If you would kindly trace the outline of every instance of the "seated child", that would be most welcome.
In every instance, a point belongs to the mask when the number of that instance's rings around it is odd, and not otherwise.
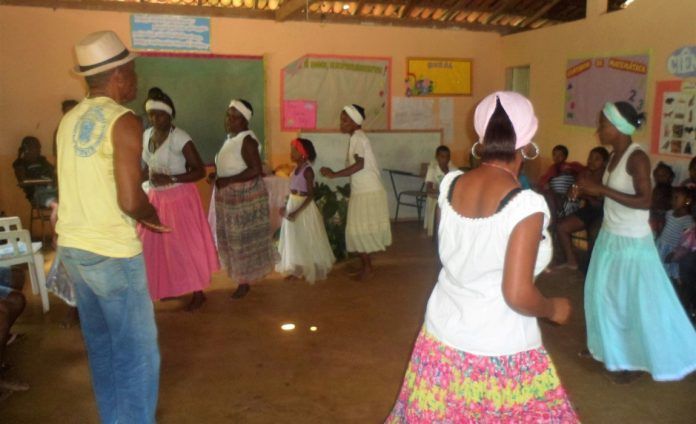
[[[25,383],[11,378],[6,375],[8,366],[4,361],[8,342],[11,336],[10,330],[12,326],[24,309],[26,302],[25,298],[21,291],[16,288],[17,284],[13,280],[13,273],[10,267],[0,267],[0,401],[4,400],[16,391],[25,391],[29,389],[29,385]]]
[[[433,236],[435,228],[435,214],[440,184],[445,175],[449,172],[458,169],[451,164],[451,154],[450,150],[447,146],[441,145],[436,150],[435,155],[435,159],[430,162],[425,178],[426,190],[428,194],[426,201],[426,206],[424,222],[424,227],[427,231],[429,237]]]
[[[693,192],[684,187],[675,187],[672,192],[672,209],[666,212],[664,228],[656,242],[658,251],[667,271],[668,276],[673,279],[679,279],[679,264],[673,261],[667,261],[667,257],[678,247],[683,233],[694,226],[694,220],[691,214],[691,205],[694,199]]]
[[[55,169],[41,153],[41,145],[39,141],[36,137],[28,136],[23,139],[18,152],[18,156],[12,165],[19,185],[23,190],[27,198],[33,206],[41,208],[52,208],[51,219],[55,220],[58,205],[57,201],[58,197],[55,174]]]
[[[683,181],[682,181],[680,185],[688,188],[692,190],[696,190],[696,156],[694,156],[689,163],[688,172],[689,170],[689,177]]]
[[[553,148],[552,153],[553,163],[539,181],[538,186],[542,193],[546,197],[552,216],[552,221],[562,217],[573,213],[578,207],[577,203],[568,201],[567,194],[570,187],[574,184],[579,173],[584,170],[584,166],[577,162],[567,162],[569,152],[566,146],[562,145],[558,145]]]
[[[591,254],[592,248],[603,218],[603,201],[601,197],[584,196],[580,199],[584,205],[574,213],[559,219],[557,226],[557,236],[565,257],[565,262],[557,266],[578,269],[578,263],[572,248],[571,234],[575,232],[586,230],[588,235],[588,253]],[[600,184],[609,159],[609,152],[603,147],[596,147],[590,151],[587,162],[587,168],[581,172],[578,179],[589,179]]]
[[[680,241],[679,245],[668,260],[678,263],[679,271],[678,292],[688,314],[695,325],[696,323],[696,227],[693,227],[684,233]]]
[[[671,208],[672,202],[672,184],[675,177],[675,173],[670,166],[660,161],[656,166],[653,172],[654,186],[652,193],[652,201],[650,209],[650,216],[649,221],[655,235],[659,236],[665,224],[666,212]]]

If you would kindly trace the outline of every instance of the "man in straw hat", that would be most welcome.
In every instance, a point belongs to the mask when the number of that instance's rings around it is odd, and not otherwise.
[[[89,91],[88,96],[63,117],[57,133],[57,148],[60,201],[56,231],[59,235],[57,260],[61,260],[74,284],[81,324],[89,359],[93,386],[102,423],[154,423],[158,392],[160,359],[153,308],[148,292],[141,245],[135,226],[137,221],[154,231],[170,231],[160,223],[156,211],[141,188],[140,164],[142,128],[139,118],[123,105],[135,98],[137,83],[133,59],[135,55],[129,52],[115,33],[106,31],[90,34],[74,46],[78,64],[73,72],[85,78]]]

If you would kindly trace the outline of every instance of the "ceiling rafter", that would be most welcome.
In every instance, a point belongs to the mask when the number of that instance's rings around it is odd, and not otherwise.
[[[452,29],[463,29],[475,31],[495,31],[503,35],[540,28],[584,18],[587,0],[366,0],[184,0],[136,0],[126,1],[104,0],[0,0],[0,5],[27,6],[73,9],[104,10],[140,13],[263,19],[279,21],[303,21]],[[612,0],[617,4],[623,4],[623,0]]]

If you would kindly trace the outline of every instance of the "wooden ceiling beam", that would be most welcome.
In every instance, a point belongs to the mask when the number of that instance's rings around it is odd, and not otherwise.
[[[490,16],[485,19],[482,23],[486,24],[494,22],[495,20],[504,15],[520,2],[518,0],[503,0],[498,7],[497,7],[492,11]]]
[[[399,15],[399,19],[408,19],[411,12],[418,2],[418,0],[409,0],[406,4],[404,8],[400,11]]]
[[[122,2],[95,0],[0,0],[0,5],[32,7],[42,7],[56,9],[75,9],[105,11],[115,11],[135,13],[162,14],[168,14],[192,16],[205,16],[262,19],[274,19],[274,11],[252,9],[244,7],[238,8],[175,4],[169,4]]]
[[[282,22],[288,20],[288,18],[307,7],[315,1],[313,0],[287,0],[282,3],[275,12],[275,21]]]
[[[561,0],[549,0],[546,4],[533,15],[527,18],[517,26],[521,28],[525,28],[543,16]]]
[[[425,19],[403,18],[395,18],[371,16],[355,16],[339,14],[327,14],[323,15],[315,13],[309,15],[309,22],[344,24],[352,24],[379,25],[401,27],[412,27],[442,29],[460,29],[476,31],[492,32],[496,32],[504,35],[514,30],[514,27],[506,27],[495,25],[486,25],[478,23],[460,22],[449,21],[445,22]]]

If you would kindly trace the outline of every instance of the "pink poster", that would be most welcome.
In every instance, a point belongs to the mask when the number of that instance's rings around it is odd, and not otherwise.
[[[596,128],[599,113],[606,102],[626,101],[630,103],[639,111],[643,111],[645,103],[649,55],[637,55],[633,56],[611,56],[569,60],[567,65],[566,74],[567,79],[565,95],[565,124]]]
[[[285,100],[283,103],[283,109],[282,113],[283,121],[283,129],[315,129],[317,120],[317,104],[315,101],[303,100]]]

